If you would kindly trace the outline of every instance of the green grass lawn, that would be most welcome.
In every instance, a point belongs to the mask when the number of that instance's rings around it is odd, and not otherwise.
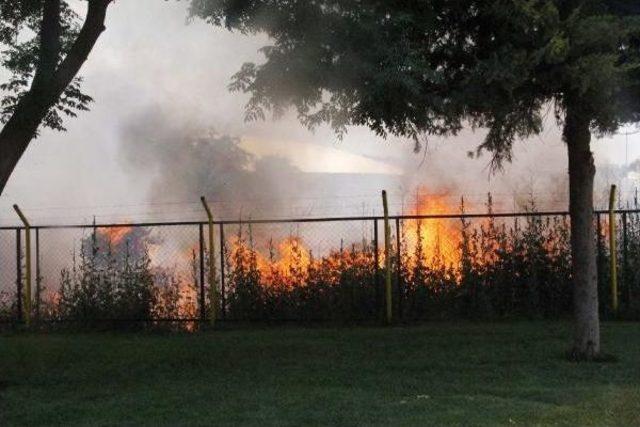
[[[603,347],[618,358],[618,362],[593,364],[567,362],[562,358],[571,332],[568,323],[516,323],[432,323],[421,326],[389,328],[280,328],[253,330],[233,330],[192,334],[30,334],[0,335],[0,425],[293,425],[548,425],[640,425],[640,324],[625,323],[607,324],[603,327]]]

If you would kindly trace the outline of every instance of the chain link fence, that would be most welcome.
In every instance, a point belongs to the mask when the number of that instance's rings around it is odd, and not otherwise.
[[[389,252],[385,253],[384,220],[380,217],[335,218],[270,221],[227,221],[214,223],[214,246],[210,249],[207,223],[63,226],[32,228],[32,318],[43,324],[67,323],[119,325],[152,324],[191,329],[213,317],[225,321],[378,321],[384,317],[386,265],[391,265],[393,318],[408,321],[457,317],[486,318],[567,316],[571,310],[570,242],[568,213],[529,213],[504,214],[417,216],[391,216]],[[24,320],[24,289],[26,281],[24,229],[0,229],[0,321],[15,322]],[[618,316],[640,318],[640,216],[638,211],[621,211],[616,214],[621,305]],[[608,221],[604,211],[595,215],[602,314],[610,316]],[[209,265],[214,265],[213,283],[209,283]]]
[[[18,281],[17,248],[16,242],[18,230],[14,229],[0,229],[0,322],[6,322],[19,317],[20,307],[17,305],[19,300],[17,297]]]

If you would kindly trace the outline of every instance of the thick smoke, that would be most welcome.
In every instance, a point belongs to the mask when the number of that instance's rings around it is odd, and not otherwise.
[[[341,142],[340,151],[362,156],[402,172],[398,174],[382,173],[311,173],[302,170],[288,158],[275,155],[259,155],[245,144],[241,135],[222,135],[215,132],[215,127],[195,118],[190,122],[158,108],[152,108],[132,117],[122,126],[120,134],[121,154],[133,179],[137,176],[151,179],[148,203],[162,205],[161,210],[173,213],[172,219],[202,218],[202,211],[198,199],[203,194],[213,203],[218,219],[257,219],[380,214],[380,189],[389,190],[392,213],[410,212],[418,191],[432,193],[446,199],[451,212],[457,211],[462,196],[469,211],[484,212],[488,192],[493,194],[494,210],[515,211],[531,208],[531,202],[540,210],[566,210],[568,203],[568,186],[565,148],[556,127],[551,124],[546,135],[517,143],[514,150],[514,162],[505,164],[504,170],[493,173],[488,169],[490,153],[478,158],[469,158],[466,153],[473,150],[482,139],[482,133],[465,132],[456,138],[430,141],[426,152],[415,155],[408,145],[396,140],[384,142],[373,141],[365,146],[352,147],[348,141]],[[610,165],[605,162],[598,165],[595,201],[599,207],[604,207],[608,185],[623,182],[635,166],[627,168]],[[287,150],[301,150],[296,143],[287,142]],[[363,140],[360,129],[355,129],[355,140]],[[169,207],[174,201],[178,204],[174,211]]]
[[[194,205],[185,214],[202,212],[197,204],[200,195],[205,195],[214,205],[217,217],[229,219],[250,218],[279,218],[289,216],[302,216],[337,215],[356,212],[370,214],[367,198],[355,200],[354,194],[377,196],[381,187],[399,178],[394,176],[379,174],[312,173],[303,171],[286,158],[273,155],[258,156],[243,146],[241,137],[217,134],[213,128],[200,124],[186,124],[157,109],[151,109],[133,118],[122,129],[120,136],[123,157],[131,175],[152,176],[149,203],[162,205],[193,201]]]

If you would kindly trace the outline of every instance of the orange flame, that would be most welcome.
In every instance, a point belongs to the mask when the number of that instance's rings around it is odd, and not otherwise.
[[[440,265],[458,267],[461,258],[460,251],[461,238],[459,224],[456,220],[444,219],[420,219],[404,221],[402,233],[404,242],[407,246],[407,252],[421,257],[421,261],[425,266],[433,267]],[[447,193],[429,194],[419,191],[416,198],[416,202],[411,211],[411,215],[437,215],[450,214],[456,212],[457,208],[449,203]],[[414,264],[418,261],[414,258]]]
[[[98,229],[98,233],[106,237],[112,244],[117,245],[128,235],[133,231],[133,227],[129,226],[121,226],[119,227],[106,227]]]
[[[263,286],[271,288],[283,288],[288,289],[298,286],[306,286],[311,270],[321,270],[321,274],[331,283],[338,284],[340,272],[344,266],[371,270],[374,254],[373,248],[354,247],[349,250],[333,250],[319,259],[315,259],[300,237],[289,236],[276,243],[270,242],[268,255],[252,249],[245,239],[235,236],[229,240],[231,268],[241,266],[248,270],[252,265],[260,275]],[[413,267],[419,262],[425,266],[434,268],[442,266],[457,269],[461,259],[460,248],[461,238],[459,221],[446,219],[425,219],[403,221],[401,240],[403,251],[410,254],[409,259],[404,261],[410,263],[409,267]],[[416,202],[409,214],[414,215],[445,214],[455,213],[459,208],[449,203],[447,193],[429,194],[419,191]],[[384,253],[381,242],[378,252],[379,266],[384,268]]]
[[[265,273],[266,283],[273,285],[280,284],[285,287],[302,286],[305,284],[308,278],[308,270],[312,263],[310,251],[304,245],[301,238],[291,236],[281,241],[278,245],[278,251],[277,258],[268,260],[261,258],[258,264],[260,271]]]
[[[269,256],[260,253],[248,247],[245,241],[235,237],[231,241],[231,258],[234,266],[241,265],[247,269],[253,264],[260,273],[266,285],[272,287],[283,287],[290,288],[294,286],[303,286],[307,280],[309,267],[313,264],[310,252],[299,237],[290,236],[277,243],[277,250],[270,241]]]

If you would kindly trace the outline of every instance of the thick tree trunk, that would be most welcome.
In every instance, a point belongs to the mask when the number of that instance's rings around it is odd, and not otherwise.
[[[568,148],[572,262],[574,316],[575,326],[572,356],[577,359],[592,360],[600,354],[600,332],[598,306],[596,250],[593,211],[593,193],[595,169],[594,161],[590,146],[591,137],[588,117],[570,105],[567,110],[564,131],[564,138]]]
[[[65,58],[57,65],[60,45],[60,31],[59,24],[60,4],[59,0],[52,0],[43,3],[43,20],[40,33],[40,60],[30,90],[20,100],[13,114],[0,132],[0,195],[2,194],[8,180],[32,139],[36,136],[37,130],[49,109],[56,105],[59,98],[76,76],[103,30],[107,7],[112,0],[89,0],[86,18],[77,38]]]
[[[0,132],[0,194],[2,194],[8,180],[31,140],[35,137],[40,122],[50,107],[36,101],[42,97],[31,90],[20,102],[11,118],[5,125]]]

